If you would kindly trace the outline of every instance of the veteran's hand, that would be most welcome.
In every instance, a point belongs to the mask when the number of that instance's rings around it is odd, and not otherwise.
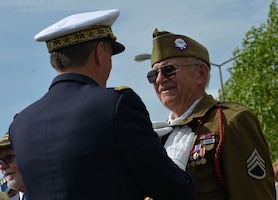
[[[191,128],[186,125],[180,127],[180,126],[175,127],[173,131],[167,139],[166,142],[164,146],[166,150],[168,155],[181,169],[185,170],[189,157],[195,133],[194,132],[193,133]]]

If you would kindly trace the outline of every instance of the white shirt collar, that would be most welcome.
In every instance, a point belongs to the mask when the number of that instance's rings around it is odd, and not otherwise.
[[[23,198],[24,193],[20,191],[19,192],[19,199],[22,200]]]
[[[198,99],[197,99],[188,110],[184,113],[178,118],[174,119],[172,119],[172,111],[169,115],[168,119],[168,123],[170,123],[172,125],[178,124],[179,123],[189,116],[192,112],[193,110],[197,105],[202,98],[202,97]]]

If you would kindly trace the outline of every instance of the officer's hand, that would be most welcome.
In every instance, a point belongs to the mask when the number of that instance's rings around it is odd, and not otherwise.
[[[164,146],[166,150],[168,155],[181,169],[185,170],[187,164],[193,141],[195,133],[194,132],[193,133],[191,128],[186,125],[182,126],[179,126],[175,127],[173,131],[168,138]]]
[[[160,138],[161,137],[171,132],[173,129],[167,122],[157,121],[153,121],[152,124],[154,130],[157,134]]]

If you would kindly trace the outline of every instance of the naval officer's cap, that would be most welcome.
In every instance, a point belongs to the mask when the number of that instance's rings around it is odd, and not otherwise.
[[[0,148],[11,147],[11,143],[9,137],[9,133],[6,133],[0,140]]]
[[[34,40],[39,41],[46,42],[49,53],[53,52],[57,50],[77,44],[93,40],[104,38],[110,39],[112,46],[112,54],[114,55],[123,52],[126,48],[120,43],[116,42],[116,38],[113,33],[111,27],[121,12],[117,9],[113,9],[109,10],[97,11],[92,12],[88,12],[77,14],[71,15],[46,28],[34,36]]]

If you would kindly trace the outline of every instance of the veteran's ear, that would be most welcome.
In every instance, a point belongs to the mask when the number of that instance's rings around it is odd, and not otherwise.
[[[195,73],[197,73],[197,83],[201,85],[204,84],[206,85],[208,81],[209,77],[210,70],[208,66],[204,63],[201,62],[197,67],[196,65]]]

